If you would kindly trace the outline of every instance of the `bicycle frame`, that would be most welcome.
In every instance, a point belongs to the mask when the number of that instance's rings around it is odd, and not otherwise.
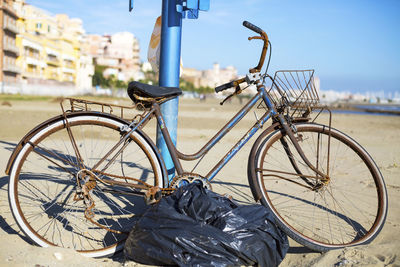
[[[157,102],[153,103],[152,108],[149,113],[135,125],[133,121],[130,127],[134,126],[130,132],[131,133],[151,118],[152,113],[156,116],[158,124],[166,144],[178,176],[182,175],[185,173],[182,167],[180,160],[189,161],[198,159],[202,157],[222,139],[254,106],[261,98],[263,100],[268,110],[246,133],[204,177],[210,182],[217,174],[255,134],[271,117],[275,117],[289,137],[300,156],[304,161],[321,179],[326,181],[329,180],[329,176],[311,164],[303,152],[287,122],[282,115],[277,113],[274,105],[270,100],[267,91],[263,85],[257,85],[257,94],[207,143],[197,152],[193,154],[185,154],[180,152],[173,143],[161,113],[159,104]],[[122,143],[124,140],[123,138],[118,145]],[[288,157],[290,157],[291,152],[289,152]],[[94,167],[95,169],[101,162]],[[297,166],[293,167],[298,170]],[[166,171],[170,174],[169,170]]]
[[[145,124],[155,116],[159,125],[178,176],[185,174],[181,164],[180,160],[189,161],[198,159],[202,157],[222,139],[254,106],[261,98],[268,110],[243,136],[208,173],[204,177],[210,181],[214,178],[217,174],[256,133],[271,117],[275,118],[277,124],[279,124],[287,134],[294,145],[297,151],[306,164],[323,180],[329,180],[328,175],[323,173],[312,165],[305,156],[296,139],[292,130],[283,116],[276,111],[274,104],[270,101],[267,90],[261,84],[257,86],[257,93],[228,123],[197,152],[193,154],[185,154],[178,151],[172,141],[160,110],[160,103],[154,102],[151,109],[142,114],[139,121],[134,119],[128,126],[122,127],[121,132],[126,132],[117,143],[92,167],[92,170],[103,172],[118,156],[124,149],[127,144],[125,142],[133,132],[138,129],[143,128]],[[12,165],[13,160],[20,150],[25,139],[29,138],[31,134],[44,125],[48,124],[48,120],[34,129],[23,138],[20,143],[14,151],[7,165],[6,173],[8,173]],[[80,156],[73,137],[70,136],[71,143],[73,144],[75,155],[79,160]],[[111,157],[107,164],[100,170],[96,170],[110,155]],[[121,182],[113,181],[109,181],[110,184],[115,184],[130,186],[132,184]],[[66,122],[69,133],[68,119],[63,108],[63,116]],[[160,159],[162,159],[159,152],[155,151]],[[288,157],[291,157],[292,152],[288,151]],[[164,168],[163,172],[167,175],[168,171]],[[292,166],[297,170],[297,166]],[[167,101],[168,99],[162,100]]]
[[[179,152],[173,143],[169,134],[168,130],[165,126],[164,120],[160,110],[160,107],[158,103],[154,103],[150,112],[150,113],[154,112],[167,146],[168,150],[173,162],[178,175],[182,175],[184,172],[180,160],[189,161],[198,159],[202,157],[222,139],[254,106],[261,98],[267,106],[268,110],[246,133],[209,172],[205,177],[207,180],[211,181],[217,174],[235,155],[248,141],[269,119],[277,114],[273,105],[270,101],[263,85],[258,88],[258,93],[210,140],[197,152],[189,155]],[[139,124],[146,119],[144,117]]]

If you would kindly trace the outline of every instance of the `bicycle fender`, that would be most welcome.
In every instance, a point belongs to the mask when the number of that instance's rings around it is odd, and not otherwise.
[[[49,119],[43,122],[36,126],[31,130],[22,138],[14,149],[7,163],[5,172],[8,176],[11,169],[15,159],[22,148],[26,143],[26,141],[38,131],[42,129],[48,125],[58,120],[64,118],[62,117],[64,116],[60,115]]]
[[[39,131],[51,124],[59,120],[64,120],[64,115],[58,115],[47,120],[41,123],[28,132],[20,141],[13,151],[7,163],[5,173],[9,175],[14,163],[15,159],[28,140]],[[106,117],[116,120],[129,126],[129,122],[125,120],[115,116],[111,114],[102,113],[98,112],[83,111],[81,112],[77,112],[66,114],[67,118],[71,118],[76,116],[91,115]],[[161,165],[163,177],[168,177],[166,169],[165,164],[156,146],[152,140],[142,130],[138,129],[136,131],[148,142],[155,153]],[[165,179],[165,182],[168,182],[168,179]],[[167,185],[163,185],[164,188]]]
[[[255,158],[259,147],[261,143],[265,138],[266,137],[275,130],[279,128],[280,124],[278,122],[274,123],[262,132],[256,140],[253,145],[249,155],[248,162],[248,180],[250,187],[252,193],[254,198],[257,202],[261,199],[262,195],[262,194],[258,185],[256,177],[255,164]]]

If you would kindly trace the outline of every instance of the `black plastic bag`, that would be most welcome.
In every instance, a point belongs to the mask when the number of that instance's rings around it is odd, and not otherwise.
[[[127,258],[143,264],[160,265],[201,266],[227,266],[244,265],[277,266],[283,259],[289,247],[287,235],[275,225],[274,220],[268,209],[260,205],[239,205],[228,199],[204,188],[196,183],[180,188],[172,195],[164,198],[157,204],[149,208],[139,220],[130,233],[126,242],[124,252]]]

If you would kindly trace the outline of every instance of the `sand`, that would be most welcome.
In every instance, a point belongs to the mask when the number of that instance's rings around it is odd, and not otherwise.
[[[290,240],[291,247],[281,266],[400,266],[400,117],[388,116],[333,114],[333,126],[347,133],[363,145],[376,161],[382,172],[387,186],[389,197],[389,211],[385,226],[380,234],[371,244],[323,253],[315,253]],[[0,234],[0,266],[74,266],[78,265],[95,266],[140,266],[133,262],[125,262],[122,252],[111,258],[93,259],[84,257],[71,250],[56,248],[42,248],[32,245],[16,225],[9,209],[7,194],[8,177],[4,173],[9,156],[16,145],[23,135],[37,124],[52,116],[60,114],[60,109],[57,102],[45,102],[9,101],[0,107],[0,171]],[[206,143],[240,107],[239,103],[235,100],[221,107],[216,100],[207,99],[206,103],[197,100],[181,99],[180,104],[178,130],[178,149],[186,153],[194,153]],[[235,199],[243,203],[254,203],[247,181],[247,159],[255,136],[217,176],[212,184],[215,192],[229,194]],[[212,163],[218,161],[240,138],[254,122],[255,115],[251,111],[244,120],[223,139],[201,162],[194,172],[205,175],[212,167]],[[151,122],[145,130],[151,137],[155,136],[155,125]],[[183,164],[185,170],[192,171],[195,162],[191,162]],[[327,121],[326,115],[321,115],[322,123]]]

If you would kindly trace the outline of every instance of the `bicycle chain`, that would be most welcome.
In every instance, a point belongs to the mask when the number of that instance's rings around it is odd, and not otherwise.
[[[153,186],[141,180],[134,178],[130,177],[122,176],[111,174],[105,172],[99,171],[95,171],[98,173],[103,175],[120,179],[125,179],[135,181],[141,184],[147,188],[147,191],[156,186]],[[175,191],[175,188],[171,188],[171,186],[167,188],[160,188],[161,192],[162,192],[165,194],[170,194]],[[96,177],[98,179],[102,181],[100,178]],[[178,178],[180,177],[176,177],[174,179]],[[105,182],[106,183],[109,181]]]
[[[175,191],[175,189],[179,184],[176,183],[181,179],[186,179],[187,182],[192,183],[199,180],[204,184],[202,185],[210,190],[212,190],[212,187],[209,181],[202,176],[198,174],[194,173],[183,173],[182,175],[174,177],[171,182],[169,188],[173,188]]]
[[[147,188],[147,192],[150,192],[150,195],[155,195],[158,191],[164,196],[169,195],[176,191],[176,187],[180,179],[186,179],[187,182],[192,183],[198,180],[202,181],[204,186],[205,183],[211,191],[211,185],[208,180],[201,176],[195,173],[184,173],[183,175],[174,177],[171,182],[169,188],[160,188],[157,186],[152,186],[138,179],[106,173],[101,171],[96,171],[96,173],[107,176],[121,179],[125,179],[135,181],[141,184]],[[83,192],[74,200],[83,200],[87,206],[83,216],[89,221],[95,225],[107,231],[118,234],[128,234],[121,231],[110,229],[110,228],[99,223],[92,219],[95,217],[93,210],[95,206],[95,202],[90,195],[90,191],[95,187],[96,180],[106,183],[113,184],[108,181],[105,181],[95,175],[94,176],[94,172],[91,172],[91,178],[88,183],[83,186]]]

